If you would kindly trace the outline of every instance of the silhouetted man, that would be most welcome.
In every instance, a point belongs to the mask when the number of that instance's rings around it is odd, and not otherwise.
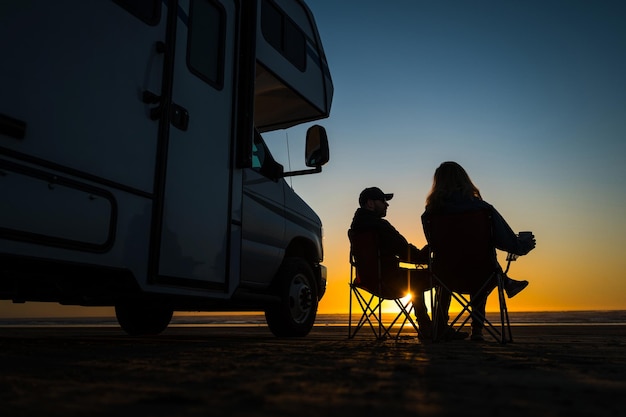
[[[377,187],[370,187],[362,191],[359,197],[359,207],[356,211],[350,227],[350,234],[366,231],[374,230],[377,234],[379,246],[383,294],[406,294],[409,290],[414,294],[413,302],[416,317],[421,333],[421,337],[430,338],[432,334],[432,323],[424,299],[424,292],[429,289],[430,283],[428,272],[422,269],[411,269],[401,268],[399,263],[403,262],[415,264],[428,264],[428,252],[426,248],[420,250],[406,240],[387,220],[383,219],[387,214],[388,201],[393,198],[393,194],[386,194]]]

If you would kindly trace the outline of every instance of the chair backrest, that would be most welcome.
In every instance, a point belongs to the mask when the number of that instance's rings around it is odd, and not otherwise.
[[[349,230],[348,235],[350,242],[350,261],[356,272],[353,283],[359,287],[363,288],[370,292],[378,294],[380,292],[381,280],[381,268],[380,270],[378,239],[376,232],[372,230],[367,230],[355,232],[354,230]]]
[[[444,214],[428,214],[424,216],[424,231],[432,254],[431,263],[432,272],[452,291],[467,293],[471,293],[482,287],[485,282],[499,267],[497,262],[493,240],[491,213],[487,210],[477,210],[467,212]]]
[[[400,274],[400,269],[391,271],[388,264],[386,268],[383,265],[388,258],[383,259],[380,250],[380,245],[377,232],[374,230],[363,230],[355,231],[351,229],[347,232],[350,242],[350,261],[356,272],[354,279],[353,284],[379,297],[387,299],[396,299],[404,297],[407,293],[408,289],[408,276],[404,274]],[[394,257],[393,264],[397,263]]]

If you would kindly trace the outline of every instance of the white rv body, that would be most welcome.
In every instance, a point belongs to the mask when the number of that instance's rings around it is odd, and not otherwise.
[[[26,0],[0,3],[0,43],[4,61],[0,73],[0,298],[16,301],[49,301],[81,305],[115,305],[121,326],[131,334],[157,333],[165,328],[173,310],[265,310],[271,330],[280,335],[305,335],[312,326],[317,306],[325,288],[320,218],[289,188],[283,176],[320,171],[328,157],[325,133],[316,125],[307,164],[315,169],[284,174],[280,165],[274,162],[259,133],[328,117],[333,89],[322,46],[310,11],[301,0],[213,0],[147,1],[125,0],[62,1]],[[313,151],[321,152],[322,158],[314,162]],[[294,297],[306,301],[293,307]]]

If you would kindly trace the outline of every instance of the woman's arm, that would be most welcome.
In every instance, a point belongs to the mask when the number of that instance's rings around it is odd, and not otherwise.
[[[535,241],[533,236],[531,239],[520,239],[496,209],[492,207],[492,218],[494,238],[494,243],[496,248],[511,253],[519,255],[524,255],[531,251],[535,246]]]

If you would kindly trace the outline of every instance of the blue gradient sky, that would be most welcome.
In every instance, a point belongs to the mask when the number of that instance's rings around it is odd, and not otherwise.
[[[320,306],[321,313],[347,307],[348,247],[346,232],[357,204],[357,195],[365,186],[376,185],[395,194],[386,217],[411,241],[419,245],[425,243],[419,220],[435,169],[443,160],[455,160],[465,167],[486,200],[495,206],[515,230],[533,230],[537,236],[538,248],[512,266],[511,277],[530,280],[531,285],[511,303],[510,310],[626,309],[626,258],[623,254],[626,230],[626,3],[619,1],[530,0],[526,1],[436,1],[310,0],[309,4],[315,15],[334,80],[335,93],[331,117],[323,122],[331,141],[331,161],[320,175],[292,179],[294,188],[318,211],[325,225],[326,261],[330,279],[328,295]],[[288,132],[289,143],[296,142],[303,134]]]

